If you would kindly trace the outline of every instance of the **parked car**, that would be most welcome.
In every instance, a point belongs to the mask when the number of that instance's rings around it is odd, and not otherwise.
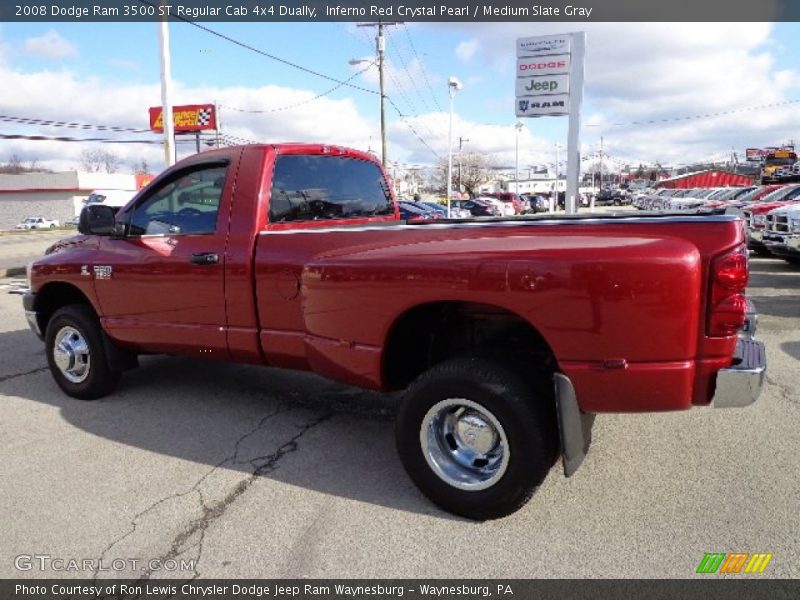
[[[549,212],[549,199],[544,196],[537,194],[532,195],[522,195],[522,198],[527,201],[530,207],[529,212],[534,213]]]
[[[595,197],[595,205],[598,206],[609,205],[620,206],[626,204],[630,204],[630,196],[625,192],[621,190],[606,188],[601,190]]]
[[[774,209],[766,214],[766,225],[763,231],[763,242],[770,253],[794,265],[800,265],[800,203],[791,203]]]
[[[503,214],[510,216],[523,213],[524,208],[522,203],[518,194],[509,192],[499,192],[495,193],[484,194],[484,197],[494,198],[502,202],[507,205],[510,205],[513,211],[507,207],[503,210]]]
[[[443,205],[434,202],[422,201],[418,200],[413,203],[419,206],[424,209],[435,212],[440,214],[441,217],[446,217],[447,211],[447,207]]]
[[[740,333],[749,320],[745,290],[749,266],[740,219],[728,215],[632,218],[627,215],[580,215],[568,218],[481,220],[468,223],[401,222],[381,163],[369,153],[329,145],[276,143],[215,149],[196,154],[165,170],[121,211],[106,205],[86,206],[77,235],[30,265],[23,307],[30,327],[41,339],[53,382],[68,396],[89,401],[112,393],[125,370],[136,367],[139,354],[162,354],[304,370],[347,384],[374,390],[403,392],[394,427],[397,451],[410,479],[436,504],[459,515],[481,520],[506,516],[524,506],[561,456],[564,474],[574,474],[589,450],[591,425],[596,414],[688,410],[694,406],[741,407],[757,401],[767,370],[764,344]],[[178,201],[186,190],[192,191],[191,211]],[[677,436],[674,453],[692,452]]]
[[[770,186],[779,188],[762,197],[759,201],[751,203],[741,208],[732,207],[728,212],[735,214],[739,214],[744,218],[747,231],[747,245],[749,249],[762,256],[772,256],[764,243],[764,237],[767,227],[767,216],[770,211],[784,206],[788,203],[796,203],[800,198],[800,184],[785,186]]]
[[[472,199],[468,200],[453,200],[451,206],[460,209],[466,210],[472,216],[501,216],[500,210],[497,207],[490,203],[482,201],[479,199]]]
[[[513,216],[517,214],[514,204],[510,201],[504,201],[492,195],[485,195],[477,198],[479,201],[490,204],[495,207],[500,215],[505,216]]]
[[[401,219],[406,220],[421,220],[440,219],[442,214],[418,203],[407,201],[398,201],[398,206],[400,213]]]
[[[14,227],[19,230],[44,229],[54,229],[59,227],[59,220],[53,220],[42,217],[28,217]]]

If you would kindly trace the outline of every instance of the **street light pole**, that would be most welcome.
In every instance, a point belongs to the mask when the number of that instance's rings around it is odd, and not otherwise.
[[[551,212],[555,212],[555,207],[558,207],[559,189],[560,167],[560,144],[555,144],[556,157],[555,170],[555,186],[554,201],[551,201]]]
[[[450,101],[449,126],[448,135],[448,162],[446,188],[447,206],[447,217],[451,218],[451,200],[452,178],[452,134],[455,93],[463,87],[459,80],[451,75],[448,81],[448,89]]]
[[[515,193],[519,195],[519,135],[523,127],[524,127],[522,123],[518,121],[515,125],[516,135],[515,142]]]

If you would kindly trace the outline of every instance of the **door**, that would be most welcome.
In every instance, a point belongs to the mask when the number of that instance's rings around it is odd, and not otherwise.
[[[116,217],[125,224],[124,237],[102,238],[97,260],[91,267],[97,296],[102,307],[104,327],[111,337],[152,351],[210,358],[227,358],[225,297],[224,290],[224,261],[229,209],[233,184],[227,160],[196,164],[177,171]]]

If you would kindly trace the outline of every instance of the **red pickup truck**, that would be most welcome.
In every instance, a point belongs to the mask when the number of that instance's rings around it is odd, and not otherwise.
[[[748,323],[746,297],[748,263],[742,221],[735,216],[650,216],[632,215],[490,218],[410,224],[401,222],[381,164],[365,153],[333,146],[286,144],[236,147],[200,153],[168,169],[118,211],[101,205],[88,207],[81,216],[79,235],[60,242],[29,268],[30,289],[23,301],[30,327],[44,340],[51,373],[64,393],[84,400],[110,394],[124,370],[137,366],[138,354],[162,353],[314,371],[333,380],[377,390],[405,392],[396,420],[397,450],[410,477],[429,498],[449,511],[477,519],[501,517],[523,506],[560,456],[567,476],[575,472],[587,452],[595,413],[679,410],[701,405],[744,406],[758,399],[766,367],[763,344],[740,333]]]

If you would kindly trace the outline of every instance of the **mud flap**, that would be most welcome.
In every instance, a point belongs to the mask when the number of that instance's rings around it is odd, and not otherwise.
[[[594,414],[581,412],[577,400],[574,388],[569,378],[557,372],[554,376],[557,410],[563,468],[565,476],[569,477],[574,474],[582,463],[588,452],[591,441],[591,431],[595,417]]]

